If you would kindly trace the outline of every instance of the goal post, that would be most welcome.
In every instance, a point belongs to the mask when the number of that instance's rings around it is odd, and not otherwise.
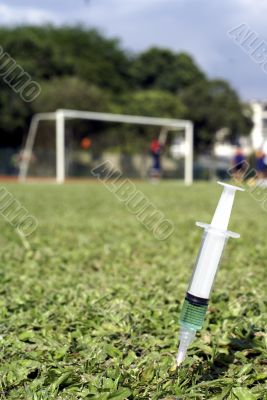
[[[76,119],[121,123],[156,126],[161,127],[164,137],[170,131],[184,130],[185,138],[184,173],[184,181],[187,186],[193,184],[193,123],[188,120],[184,120],[164,118],[159,118],[143,116],[129,115],[83,111],[60,109],[51,113],[40,113],[33,116],[22,157],[19,173],[19,180],[23,182],[26,181],[34,144],[39,125],[41,121],[55,121],[56,135],[55,142],[56,146],[56,180],[59,184],[64,183],[66,174],[65,159],[65,151],[66,121]]]

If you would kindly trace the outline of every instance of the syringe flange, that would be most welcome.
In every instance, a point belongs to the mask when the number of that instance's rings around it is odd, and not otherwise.
[[[214,227],[210,224],[209,224],[202,222],[197,221],[196,224],[196,226],[203,228],[206,232],[211,233],[218,234],[216,235],[222,236],[226,238],[230,237],[233,238],[239,238],[240,236],[240,234],[228,230],[224,230],[217,228]]]

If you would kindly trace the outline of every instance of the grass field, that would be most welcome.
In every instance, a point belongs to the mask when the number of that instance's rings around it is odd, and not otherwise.
[[[178,341],[178,320],[181,306],[201,240],[202,230],[194,226],[196,220],[210,222],[221,191],[219,185],[197,184],[190,188],[174,182],[157,185],[139,184],[138,188],[175,224],[175,231],[167,241],[157,241],[102,184],[77,184],[62,186],[37,185],[19,186],[12,184],[5,186],[39,221],[39,228],[30,238],[31,249],[25,249],[19,237],[9,224],[0,217],[1,270],[0,338],[1,342],[0,387],[1,399],[45,400],[64,399],[129,400],[148,399],[236,399],[240,400],[267,399],[266,279],[267,275],[267,214],[248,193],[238,193],[229,228],[241,234],[241,238],[229,240],[210,304],[205,326],[191,347],[183,368],[177,371],[174,367]]]

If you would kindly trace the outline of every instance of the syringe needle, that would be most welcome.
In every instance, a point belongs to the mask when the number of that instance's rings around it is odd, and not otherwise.
[[[184,360],[186,356],[187,350],[190,344],[191,344],[195,337],[196,331],[192,329],[187,328],[187,327],[182,325],[180,331],[180,342],[177,356],[176,360],[178,368],[181,365]]]
[[[185,359],[186,353],[185,353],[181,350],[179,350],[178,353],[176,361],[177,361],[177,366],[180,367],[184,359]]]

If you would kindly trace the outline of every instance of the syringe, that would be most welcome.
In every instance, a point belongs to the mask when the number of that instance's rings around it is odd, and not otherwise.
[[[200,250],[197,259],[196,264],[183,305],[180,318],[180,333],[179,337],[180,341],[177,359],[177,365],[180,366],[186,355],[187,349],[194,338],[197,330],[202,329],[210,295],[225,244],[226,244],[228,237],[238,238],[241,235],[227,230],[236,190],[244,191],[241,188],[219,182],[217,182],[224,187],[224,189],[216,209],[214,216],[210,225],[200,222],[196,222],[196,225],[205,229]]]

